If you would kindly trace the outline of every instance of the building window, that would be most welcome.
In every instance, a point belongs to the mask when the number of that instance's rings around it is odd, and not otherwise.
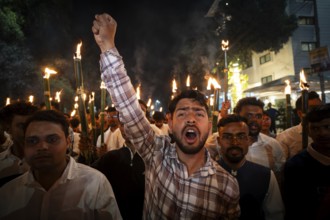
[[[268,75],[270,76],[262,77],[261,79],[261,83],[264,84],[272,81],[272,75]]]
[[[270,61],[271,60],[271,56],[269,52],[268,54],[266,54],[260,57],[260,64],[263,64]]]
[[[311,51],[316,48],[316,42],[301,42],[301,50],[304,51]]]
[[[301,25],[314,25],[315,23],[314,17],[302,16],[301,15],[298,19],[298,24]]]

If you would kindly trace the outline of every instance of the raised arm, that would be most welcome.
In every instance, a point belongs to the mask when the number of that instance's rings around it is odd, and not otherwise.
[[[135,91],[128,76],[122,59],[115,46],[114,40],[117,27],[117,23],[109,14],[102,14],[97,16],[96,14],[92,29],[95,40],[102,52],[100,61],[101,75],[102,80],[104,81],[113,103],[119,112],[120,121],[124,124],[125,129],[125,133],[136,149],[145,160],[146,160],[145,156],[150,155],[149,152],[153,150],[152,145],[154,142],[154,133],[149,123],[140,107]]]

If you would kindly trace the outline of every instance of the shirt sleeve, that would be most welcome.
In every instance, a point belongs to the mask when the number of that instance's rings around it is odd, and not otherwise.
[[[284,207],[281,195],[277,181],[273,172],[272,170],[271,172],[269,186],[266,196],[264,200],[263,207],[265,215],[265,219],[268,220],[280,220],[284,219]]]
[[[127,74],[123,61],[116,48],[114,48],[101,54],[100,64],[101,72],[101,77],[105,84],[115,107],[119,112],[120,121],[124,124],[125,133],[141,156],[145,161],[152,158],[150,153],[153,149],[154,139],[155,135],[149,123],[140,107],[135,91]]]

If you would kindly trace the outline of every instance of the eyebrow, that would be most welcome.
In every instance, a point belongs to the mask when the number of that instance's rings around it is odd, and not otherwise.
[[[191,109],[194,111],[205,111],[206,113],[206,110],[202,107],[180,107],[175,111],[181,111],[179,110],[185,111]]]

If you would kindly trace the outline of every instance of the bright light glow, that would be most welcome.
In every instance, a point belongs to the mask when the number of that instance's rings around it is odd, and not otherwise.
[[[186,81],[186,86],[189,87],[190,87],[190,75],[188,75]]]
[[[59,103],[60,101],[60,97],[62,90],[61,91],[57,91],[55,96],[55,100]]]
[[[176,93],[177,89],[177,84],[175,79],[173,79],[172,82],[172,93]]]
[[[33,104],[34,98],[33,94],[32,96],[31,94],[29,97],[29,102]]]
[[[229,47],[229,41],[228,40],[224,41],[226,40],[222,40],[221,45],[222,50],[224,51],[228,51]]]
[[[53,70],[46,67],[44,73],[45,73],[43,78],[49,79],[47,78],[49,78],[51,74],[56,74],[57,72]]]
[[[76,113],[76,110],[73,110],[70,115],[72,116],[70,117],[74,117]]]
[[[81,59],[81,50],[82,42],[80,42],[77,46],[77,51],[76,49],[75,57],[73,58],[80,59]]]
[[[141,99],[141,95],[139,94],[141,94],[140,89],[140,83],[136,89],[136,91],[137,99]]]
[[[299,85],[301,90],[308,90],[309,88],[309,87],[306,80],[305,75],[303,70],[301,70],[300,75],[300,83]]]
[[[10,98],[8,96],[6,100],[6,105],[9,105],[10,103]]]
[[[149,98],[147,103],[147,107],[150,107],[151,106],[151,102],[152,102],[151,98]]]
[[[289,80],[285,80],[286,85],[285,90],[285,94],[291,94],[291,90],[290,81]]]
[[[100,89],[106,89],[105,83],[102,81],[101,80],[101,84]]]

